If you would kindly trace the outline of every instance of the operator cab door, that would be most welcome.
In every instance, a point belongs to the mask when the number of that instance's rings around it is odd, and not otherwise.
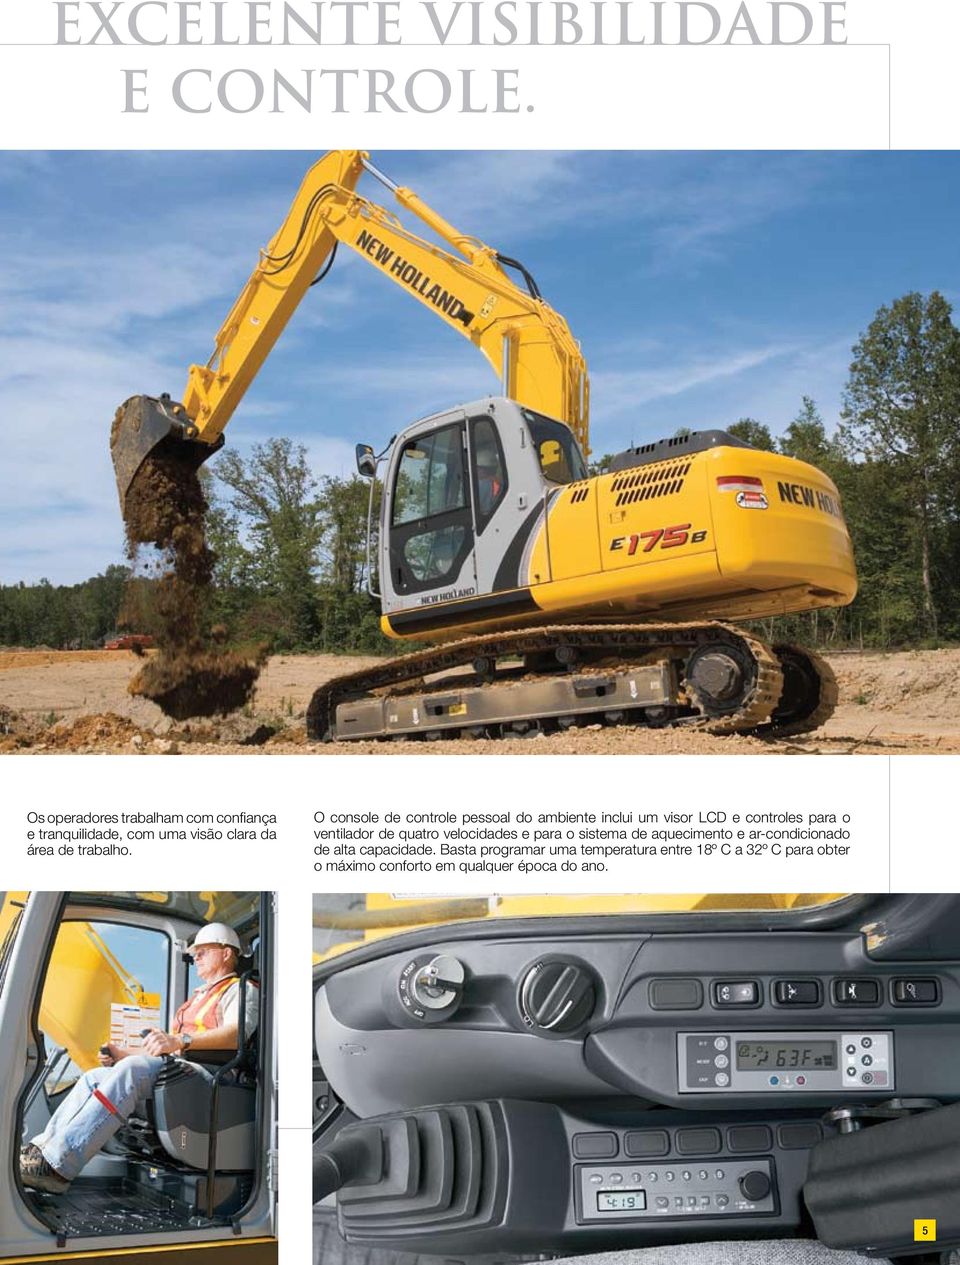
[[[467,450],[467,423],[464,413],[449,414],[402,442],[391,469],[390,482],[388,553],[383,596],[388,611],[476,595],[475,532],[471,468]]]

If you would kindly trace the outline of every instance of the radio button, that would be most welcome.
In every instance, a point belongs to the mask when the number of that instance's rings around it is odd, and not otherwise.
[[[729,1046],[729,1041],[727,1037],[723,1036],[719,1036],[714,1039],[713,1044],[715,1049],[720,1052],[726,1051]]]
[[[718,1072],[715,1078],[715,1084],[721,1088],[726,1087],[729,1083],[729,1076],[724,1072]]]
[[[656,1207],[661,1210],[669,1208],[669,1198],[665,1196],[661,1196],[656,1198]]]
[[[717,1206],[720,1208],[726,1208],[729,1204],[729,1197],[725,1194],[719,1194],[716,1199]]]

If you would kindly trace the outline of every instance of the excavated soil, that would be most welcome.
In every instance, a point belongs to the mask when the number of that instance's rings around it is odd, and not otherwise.
[[[4,736],[0,719],[0,750],[43,753],[75,750],[124,753],[357,755],[596,754],[845,754],[960,753],[960,649],[888,654],[846,654],[827,656],[840,682],[841,702],[833,717],[815,733],[779,740],[714,735],[690,730],[591,727],[547,737],[493,741],[398,742],[318,745],[306,741],[304,713],[314,688],[333,677],[355,671],[376,660],[353,656],[274,656],[267,661],[246,708],[230,716],[178,722],[163,714],[155,703],[127,692],[127,683],[143,664],[128,652],[0,652],[0,717],[13,714],[16,737]],[[63,721],[76,740],[51,735],[57,721]],[[84,718],[91,720],[90,728],[70,728]],[[119,719],[128,721],[133,728],[113,729]],[[148,651],[147,664],[158,656]]]
[[[44,738],[44,743],[47,749],[60,752],[83,752],[110,747],[140,747],[154,741],[154,735],[142,729],[128,719],[112,713],[85,716],[71,723],[61,723],[48,730]]]
[[[191,465],[171,455],[152,455],[144,461],[129,487],[123,507],[130,560],[136,563],[141,545],[152,544],[162,552],[151,590],[158,654],[147,659],[140,672],[128,683],[129,693],[154,701],[164,714],[178,720],[228,714],[245,706],[254,689],[266,652],[246,655],[220,648],[205,627],[204,611],[215,559],[205,540],[205,515],[207,506],[197,473]],[[133,627],[138,623],[130,608],[142,598],[142,587],[135,582],[128,589],[128,600],[120,622]],[[119,410],[111,435],[112,440],[123,417]]]
[[[19,712],[0,704],[0,753],[10,752],[31,745],[36,739],[39,729],[37,725]]]

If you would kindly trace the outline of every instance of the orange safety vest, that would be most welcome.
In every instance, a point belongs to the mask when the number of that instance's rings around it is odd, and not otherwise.
[[[235,973],[209,986],[197,989],[194,993],[176,1012],[173,1033],[188,1032],[192,1034],[223,1026],[221,999],[228,988],[238,983],[238,977]]]

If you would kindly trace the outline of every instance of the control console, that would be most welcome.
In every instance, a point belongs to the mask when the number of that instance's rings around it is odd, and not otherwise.
[[[583,1166],[578,1168],[576,1186],[578,1220],[585,1223],[644,1220],[771,1214],[776,1212],[776,1187],[771,1161],[767,1159],[712,1158],[688,1163]]]
[[[773,1093],[859,1091],[888,1093],[895,1088],[893,1032],[759,1031],[737,1031],[726,1033],[678,1033],[677,1040],[679,1093]]]

